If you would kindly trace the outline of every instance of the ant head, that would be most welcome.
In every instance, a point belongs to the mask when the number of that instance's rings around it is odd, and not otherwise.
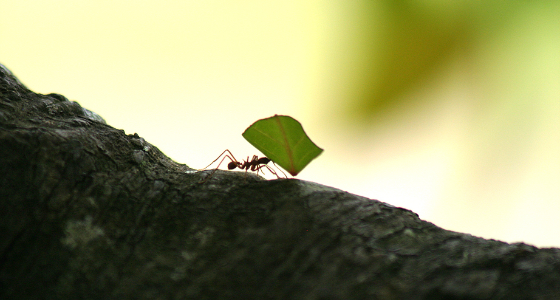
[[[228,163],[228,169],[231,170],[232,170],[238,167],[238,163],[233,161],[232,161]]]
[[[269,158],[265,157],[262,157],[258,159],[258,164],[268,164],[271,160]]]

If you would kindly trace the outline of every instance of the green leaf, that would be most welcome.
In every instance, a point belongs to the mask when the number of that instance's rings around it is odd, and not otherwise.
[[[294,177],[306,167],[309,162],[318,156],[323,150],[314,144],[309,138],[304,131],[301,124],[290,116],[275,115],[269,118],[258,120],[245,130],[243,137],[272,161],[287,171]]]

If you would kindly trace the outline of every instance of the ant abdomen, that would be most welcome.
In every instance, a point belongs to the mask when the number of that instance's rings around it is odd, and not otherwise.
[[[232,161],[233,162],[228,163],[228,169],[231,170],[232,170],[238,167],[238,164],[237,163]]]

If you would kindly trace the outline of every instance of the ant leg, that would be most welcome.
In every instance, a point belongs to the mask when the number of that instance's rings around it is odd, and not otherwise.
[[[273,170],[270,166],[266,165],[261,165],[254,170],[255,171],[256,171],[258,176],[258,172],[260,171],[264,176],[264,168],[268,169],[269,171],[279,179],[281,179],[281,178],[276,171]],[[284,175],[286,179],[288,177],[279,169]]]
[[[204,168],[201,170],[205,170],[206,169],[215,162],[227,152],[231,156],[230,159],[235,162],[237,163],[238,162],[233,155],[228,149],[227,149],[223,151],[217,158]]]
[[[282,178],[272,169],[271,168],[271,167],[265,165],[264,167],[265,167],[273,174],[279,179]]]
[[[227,154],[226,156],[224,156],[216,168],[205,178],[201,181],[198,182],[201,184],[205,182],[210,179],[213,175],[218,169],[219,167],[226,158],[230,158],[229,157]]]
[[[228,158],[233,162],[235,162],[235,163],[238,168],[240,163],[235,159],[235,158],[231,152],[227,149],[225,151],[220,154],[221,155],[206,167],[203,169],[205,169],[211,165],[226,153],[226,152],[230,154],[229,155],[227,154],[225,155],[217,166],[204,180],[200,181],[199,182],[199,183],[203,183],[210,179],[213,175],[218,169],[225,159]]]
[[[284,176],[284,178],[288,178],[287,176],[279,166],[274,162],[273,163],[275,167],[276,165],[276,167]],[[274,174],[279,178],[280,178],[275,172]]]
[[[255,168],[256,174],[257,176],[259,172],[259,170],[264,177],[265,172],[264,174],[264,172],[263,167],[267,167],[266,165],[263,165],[259,166]]]

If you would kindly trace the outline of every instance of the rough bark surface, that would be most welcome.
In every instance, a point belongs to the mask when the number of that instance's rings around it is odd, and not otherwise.
[[[525,244],[510,244],[445,230],[422,220],[414,212],[317,184],[293,179],[267,181],[253,175],[244,176],[241,172],[219,171],[204,184],[198,182],[209,174],[174,162],[136,134],[130,135],[106,125],[100,117],[57,94],[41,95],[28,90],[5,67],[0,67],[0,274],[0,299],[560,299],[560,248],[541,249]]]

